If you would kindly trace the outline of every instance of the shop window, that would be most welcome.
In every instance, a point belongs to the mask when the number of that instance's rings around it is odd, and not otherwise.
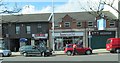
[[[16,34],[20,34],[20,26],[18,25],[16,25],[15,32]]]
[[[31,33],[31,29],[30,24],[27,24],[26,29],[26,33],[29,34]]]
[[[65,22],[64,25],[64,27],[70,27],[70,22]]]
[[[93,22],[92,21],[88,21],[88,27],[93,27]]]
[[[77,27],[81,27],[82,25],[82,23],[81,22],[77,22]]]
[[[110,28],[111,27],[115,27],[115,23],[116,22],[112,21],[110,22],[109,23]]]

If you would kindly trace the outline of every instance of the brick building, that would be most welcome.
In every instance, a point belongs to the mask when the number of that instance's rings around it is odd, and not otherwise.
[[[106,30],[108,34],[104,35],[95,35],[94,33],[98,33],[101,31],[96,31],[96,26],[97,26],[95,18],[97,18],[96,17],[92,15],[87,12],[71,12],[67,13],[55,13],[55,27],[54,33],[55,39],[55,50],[63,50],[66,44],[74,43],[82,40],[83,42],[83,46],[88,47],[98,48],[105,47],[104,44],[105,44],[105,40],[110,37],[116,37],[117,32],[116,21],[108,21],[107,19],[107,26]],[[20,39],[22,38],[26,38],[27,40],[28,41],[24,43],[27,45],[36,45],[40,43],[41,42],[45,42],[46,46],[53,48],[52,35],[52,31],[51,26],[52,28],[52,22],[50,21],[48,21],[50,14],[51,13],[43,13],[41,14],[32,14],[14,15],[4,15],[0,17],[2,17],[0,22],[1,26],[0,30],[1,29],[2,29],[0,33],[2,38],[3,38],[7,48],[13,51],[18,51],[18,50],[21,45]],[[111,16],[108,18],[116,18],[113,14],[107,11],[106,10],[103,14]],[[93,34],[91,35],[93,35],[90,42],[89,41],[89,32],[92,32]],[[100,42],[99,41],[104,38],[101,37],[103,37],[105,38],[104,41]],[[98,47],[96,46],[100,44],[102,44]],[[95,37],[97,36],[98,38]],[[104,32],[103,30],[102,32]],[[112,33],[113,32],[115,33]],[[109,34],[110,33],[112,34]],[[94,45],[95,44],[97,45]]]
[[[97,27],[97,20],[95,20],[96,17],[92,15],[87,12],[81,12],[65,13],[55,13],[55,23],[54,21],[55,25],[54,35],[55,39],[55,50],[63,50],[63,49],[66,45],[67,44],[71,44],[82,40],[83,42],[83,46],[88,47],[92,47],[93,49],[98,48],[105,48],[106,40],[107,38],[112,37],[116,37],[117,32],[117,28],[116,26],[117,22],[115,21],[108,21],[107,18],[116,18],[112,13],[105,11],[107,12],[104,12],[105,15],[109,15],[111,17],[107,17],[105,18],[106,22],[107,26],[106,24],[106,28],[105,32],[103,31],[98,31],[96,25]],[[101,35],[97,35],[93,34],[93,37],[91,34],[92,38],[90,40],[89,38],[89,32],[95,33],[95,32],[99,33],[103,32],[101,33],[106,33],[107,30],[107,33],[111,33],[109,34]],[[51,48],[53,45],[52,38],[51,34],[52,36],[52,30],[48,30],[50,31],[49,33],[49,37]],[[103,41],[100,40],[103,39]],[[97,37],[99,38],[96,38]]]

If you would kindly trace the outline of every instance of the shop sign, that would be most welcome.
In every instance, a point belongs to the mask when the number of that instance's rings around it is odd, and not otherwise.
[[[37,39],[42,38],[47,38],[48,36],[48,34],[32,34],[32,38],[33,36],[36,40],[37,37]]]
[[[83,36],[83,32],[69,32],[67,33],[55,33],[55,36]]]
[[[115,33],[115,31],[93,31],[92,30],[91,35],[114,35]]]
[[[97,26],[98,30],[105,30],[106,28],[106,20],[102,18],[98,20],[97,21]]]
[[[60,33],[60,36],[75,36],[75,33]]]

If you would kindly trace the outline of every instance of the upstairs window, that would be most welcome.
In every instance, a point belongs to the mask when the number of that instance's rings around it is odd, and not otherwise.
[[[53,27],[58,28],[59,28],[59,25],[56,25]]]
[[[58,23],[54,23],[54,27],[57,28],[59,28],[59,24]]]
[[[43,25],[39,24],[37,26],[37,32],[40,33],[42,32],[42,26]]]
[[[88,21],[88,27],[93,27],[93,22],[92,21]]]
[[[16,34],[20,34],[20,25],[16,25],[15,32]]]
[[[77,27],[81,27],[82,25],[82,23],[81,22],[77,22]]]
[[[26,27],[26,33],[29,34],[31,33],[31,29],[30,24],[27,24]]]
[[[64,25],[64,27],[67,27],[65,28],[70,27],[70,22],[65,22]]]
[[[115,27],[115,21],[110,21],[109,24],[110,27]]]

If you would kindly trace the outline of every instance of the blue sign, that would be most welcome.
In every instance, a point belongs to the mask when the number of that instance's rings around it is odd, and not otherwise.
[[[20,38],[19,42],[20,41],[21,42],[25,42],[29,41],[25,38]]]
[[[97,24],[98,30],[105,30],[106,28],[106,20],[102,18],[98,20],[97,19]]]

